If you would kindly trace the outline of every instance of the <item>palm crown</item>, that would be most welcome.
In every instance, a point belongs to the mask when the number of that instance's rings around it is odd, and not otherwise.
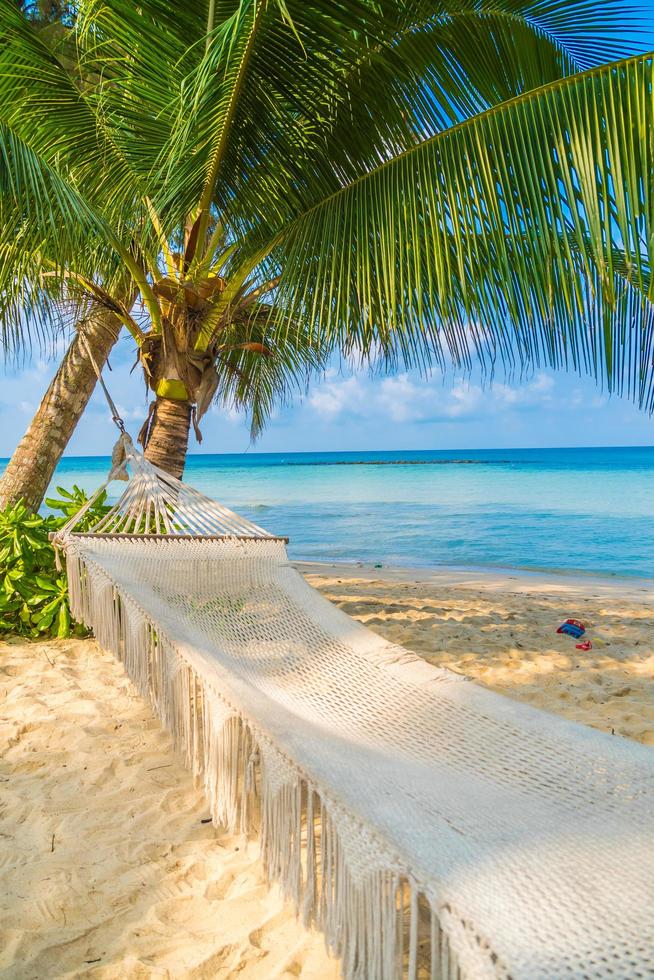
[[[334,348],[391,363],[467,367],[476,356],[489,368],[546,363],[587,370],[652,408],[653,285],[649,276],[654,237],[652,56],[626,57],[624,4],[589,0],[222,0],[79,0],[57,30],[35,31],[28,16],[6,3],[0,12],[0,249],[1,316],[7,340],[20,340],[24,330],[45,330],[62,304],[93,303],[114,310],[135,338],[149,383],[160,399],[178,406],[187,430],[191,402],[203,413],[213,395],[255,405],[255,427],[261,425],[275,398]],[[164,430],[160,462],[179,472],[187,443],[181,438],[173,461]],[[134,313],[125,297],[139,293],[143,314]]]

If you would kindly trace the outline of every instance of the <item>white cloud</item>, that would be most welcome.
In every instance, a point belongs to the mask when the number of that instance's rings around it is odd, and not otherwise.
[[[326,372],[325,380],[314,388],[309,395],[307,400],[309,405],[322,417],[331,419],[343,413],[365,414],[366,382],[361,376],[353,375],[345,379],[340,378],[336,370],[331,369]]]
[[[383,379],[376,394],[376,403],[383,413],[394,422],[406,422],[422,420],[429,411],[432,400],[432,394],[424,386],[415,383],[405,374]]]
[[[452,388],[449,392],[447,402],[444,408],[444,414],[454,419],[457,418],[468,417],[477,413],[484,397],[483,389],[478,385],[459,383]]]
[[[147,404],[143,402],[136,407],[132,408],[127,408],[123,403],[118,403],[117,406],[120,417],[126,422],[131,421],[142,423],[144,422],[148,411]],[[106,404],[104,406],[101,404],[94,406],[99,411],[110,410]]]
[[[491,398],[499,404],[507,406],[525,406],[546,404],[550,402],[554,383],[553,378],[542,371],[531,381],[516,387],[500,383],[495,383],[489,391]]]
[[[331,421],[341,416],[386,419],[394,423],[459,420],[508,411],[514,408],[550,404],[555,381],[548,374],[541,373],[528,383],[518,387],[498,383],[485,390],[479,385],[466,382],[457,382],[450,389],[435,379],[430,380],[414,379],[405,373],[390,377],[371,379],[364,375],[341,376],[333,370],[327,372],[323,381],[312,390],[308,398],[309,407],[324,420]]]
[[[233,405],[227,406],[220,405],[218,406],[213,406],[211,412],[216,414],[221,418],[225,420],[232,425],[236,425],[244,421],[245,415],[244,413],[237,410]]]

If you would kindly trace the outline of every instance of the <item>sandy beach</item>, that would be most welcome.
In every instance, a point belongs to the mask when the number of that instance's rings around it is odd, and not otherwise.
[[[654,581],[638,579],[612,579],[504,571],[392,569],[304,563],[297,565],[310,583],[346,612],[386,638],[406,646],[435,665],[455,670],[494,690],[599,729],[654,746]],[[593,649],[580,652],[571,636],[557,634],[556,629],[567,617],[583,621]]]
[[[98,978],[208,978],[336,980],[339,967],[325,954],[321,936],[302,929],[290,907],[263,881],[256,842],[226,836],[207,822],[206,804],[148,707],[140,700],[120,667],[90,639],[28,643],[12,640],[0,644],[1,805],[0,810],[0,976],[11,978],[93,977]],[[449,570],[429,571],[305,564],[299,566],[311,584],[350,614],[389,639],[403,644],[431,662],[463,673],[490,688],[605,731],[654,745],[654,593],[651,582]],[[583,620],[594,647],[589,652],[575,650],[575,641],[555,631],[567,616]]]

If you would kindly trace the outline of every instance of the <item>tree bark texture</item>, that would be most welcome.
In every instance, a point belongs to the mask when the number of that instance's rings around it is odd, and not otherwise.
[[[144,455],[150,462],[181,480],[183,474],[188,446],[191,415],[191,402],[161,397],[157,397],[152,422]]]
[[[30,509],[36,512],[40,506],[55,469],[94,390],[97,378],[84,344],[76,333],[25,434],[16,449],[0,481],[0,508],[12,505],[22,499]],[[103,367],[118,338],[122,326],[113,313],[103,312],[89,317],[83,324],[84,335],[99,368]]]

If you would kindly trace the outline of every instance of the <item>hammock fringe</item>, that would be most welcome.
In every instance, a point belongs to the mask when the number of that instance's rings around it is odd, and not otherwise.
[[[213,824],[233,834],[259,830],[261,857],[268,883],[278,882],[285,898],[292,900],[305,926],[322,930],[329,953],[340,959],[345,980],[418,980],[418,976],[439,980],[458,980],[462,976],[456,954],[429,899],[380,838],[368,839],[365,847],[352,846],[357,834],[372,834],[314,786],[213,689],[202,678],[129,597],[123,595],[97,567],[90,567],[71,547],[66,555],[71,611],[75,618],[93,630],[99,644],[121,662],[142,698],[148,700],[208,799]],[[375,854],[374,862],[359,860],[353,853],[362,851]]]

